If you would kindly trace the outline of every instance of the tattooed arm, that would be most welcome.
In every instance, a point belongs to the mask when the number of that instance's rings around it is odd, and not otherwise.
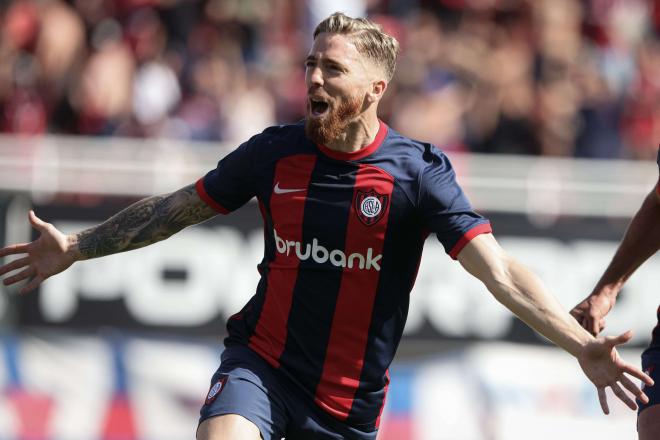
[[[111,254],[135,249],[149,245],[167,238],[184,228],[202,222],[212,217],[217,213],[198,197],[194,185],[190,185],[165,196],[155,196],[139,201],[115,215],[103,223],[74,235],[72,243],[77,246],[81,259],[95,258]]]
[[[67,235],[63,234],[52,225],[41,220],[30,210],[29,219],[32,226],[40,232],[40,237],[33,242],[11,245],[0,249],[0,257],[15,254],[28,254],[0,267],[0,276],[12,271],[21,270],[3,281],[7,286],[29,278],[32,278],[20,291],[24,293],[34,289],[47,278],[65,270],[75,262],[140,248],[165,239],[188,226],[202,222],[216,215],[215,211],[199,198],[193,184],[167,195],[150,197],[137,202],[112,217],[101,224],[81,232]]]

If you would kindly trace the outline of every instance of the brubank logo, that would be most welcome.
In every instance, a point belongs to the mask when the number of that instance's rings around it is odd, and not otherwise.
[[[348,256],[342,251],[338,249],[330,250],[319,244],[317,239],[313,238],[312,243],[303,244],[297,241],[285,240],[278,236],[276,229],[274,231],[277,253],[289,255],[292,251],[302,262],[310,258],[317,263],[322,264],[328,261],[335,266],[345,268],[352,268],[356,266],[361,269],[380,271],[380,262],[382,255],[373,256],[373,248],[367,248],[366,256],[360,253],[353,253]]]

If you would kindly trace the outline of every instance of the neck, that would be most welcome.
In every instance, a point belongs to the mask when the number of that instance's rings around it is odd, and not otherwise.
[[[380,122],[375,113],[367,115],[362,115],[348,125],[343,133],[337,138],[327,143],[326,147],[336,151],[349,153],[358,151],[372,143],[376,137],[380,127]]]

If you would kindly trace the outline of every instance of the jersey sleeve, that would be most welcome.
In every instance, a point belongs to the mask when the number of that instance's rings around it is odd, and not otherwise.
[[[254,162],[255,150],[259,141],[259,134],[241,145],[218,162],[217,167],[198,180],[196,184],[196,190],[201,199],[218,212],[222,214],[227,214],[241,207],[256,195],[254,172]]]
[[[487,219],[475,212],[460,186],[458,185],[453,167],[445,155],[432,147],[431,159],[426,165],[421,175],[418,206],[421,211],[423,222],[427,230],[435,234],[451,258],[455,259],[468,242],[480,234],[493,232],[490,223]]]

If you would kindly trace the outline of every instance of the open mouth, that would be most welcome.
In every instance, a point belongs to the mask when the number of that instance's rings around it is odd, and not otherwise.
[[[322,100],[314,98],[315,99],[310,99],[310,104],[311,114],[316,117],[320,117],[327,113],[329,108],[329,104]]]

